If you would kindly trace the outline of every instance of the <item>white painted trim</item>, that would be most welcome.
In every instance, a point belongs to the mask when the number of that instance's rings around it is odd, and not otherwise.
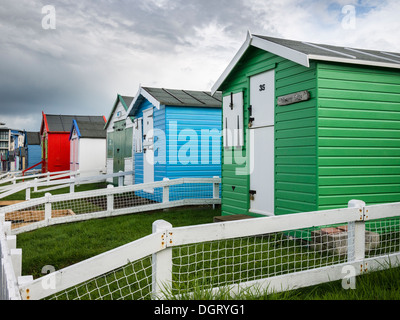
[[[148,92],[142,87],[139,87],[138,93],[136,95],[129,107],[127,111],[127,117],[132,116],[131,113],[133,111],[133,107],[134,107],[141,96],[145,98],[147,100],[159,110],[160,110],[161,106],[161,103],[156,99]]]
[[[160,110],[161,104],[158,100],[154,98],[151,94],[144,89],[142,87],[141,94],[144,98],[145,98],[151,103],[159,110]]]
[[[302,65],[306,67],[310,67],[308,55],[292,49],[286,47],[264,39],[256,37],[254,37],[251,45],[260,49],[264,50]]]

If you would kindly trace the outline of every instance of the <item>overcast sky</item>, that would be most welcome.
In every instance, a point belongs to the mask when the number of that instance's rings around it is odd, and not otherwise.
[[[0,122],[5,122],[8,127],[39,132],[42,112],[53,114],[90,115],[105,115],[107,119],[118,94],[134,96],[140,85],[180,89],[209,90],[227,66],[244,41],[248,30],[255,34],[334,45],[400,52],[400,0],[195,0],[25,0],[0,0]],[[351,11],[342,11],[345,6],[355,8],[355,20]],[[55,11],[49,11],[49,4]]]

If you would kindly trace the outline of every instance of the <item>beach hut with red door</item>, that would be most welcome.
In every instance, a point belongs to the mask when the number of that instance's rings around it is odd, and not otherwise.
[[[53,115],[42,113],[42,120],[40,132],[42,151],[42,172],[51,172],[70,171],[70,136],[73,120],[78,120],[88,122],[95,122],[100,120],[104,122],[104,116],[85,116],[63,115]]]

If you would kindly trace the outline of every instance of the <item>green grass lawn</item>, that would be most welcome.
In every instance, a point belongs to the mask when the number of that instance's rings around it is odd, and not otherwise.
[[[157,220],[165,220],[169,222],[175,227],[209,223],[213,223],[213,217],[220,215],[220,210],[214,210],[210,207],[177,208],[166,211],[136,214],[105,219],[91,220],[77,223],[55,226],[18,235],[17,240],[17,246],[23,250],[23,275],[32,275],[37,278],[42,276],[41,269],[47,265],[54,266],[58,270],[93,257],[151,234],[153,222]]]

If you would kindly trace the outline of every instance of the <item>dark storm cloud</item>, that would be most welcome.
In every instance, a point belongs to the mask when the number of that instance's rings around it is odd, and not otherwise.
[[[10,123],[14,126],[31,130],[39,130],[42,111],[52,113],[109,115],[117,94],[135,95],[139,84],[176,87],[189,85],[208,90],[223,71],[245,38],[246,31],[309,41],[362,47],[366,45],[373,47],[379,44],[379,48],[392,51],[400,47],[398,36],[400,3],[396,0],[379,1],[333,0],[322,1],[312,0],[97,0],[74,1],[70,0],[0,0],[0,121]],[[355,4],[360,12],[355,30],[343,30],[341,26],[341,7],[346,4]],[[42,8],[47,5],[54,5],[56,12],[56,30],[46,30],[42,28]],[[364,6],[371,8],[366,11],[358,8]]]
[[[118,61],[125,55],[131,53],[133,58],[141,54],[171,54],[179,46],[191,46],[187,40],[194,36],[196,29],[216,21],[231,34],[237,33],[239,38],[243,38],[243,25],[247,19],[242,1],[236,0],[213,1],[209,0],[148,1],[51,1],[56,10],[56,30],[43,30],[42,19],[46,16],[42,12],[42,8],[49,3],[45,1],[26,1],[3,0],[0,9],[0,37],[1,41],[0,60],[0,115],[10,116],[17,113],[40,117],[42,109],[50,113],[94,113],[100,111],[103,115],[109,111],[111,99],[116,93],[110,84],[118,80],[116,75],[130,72]]]

